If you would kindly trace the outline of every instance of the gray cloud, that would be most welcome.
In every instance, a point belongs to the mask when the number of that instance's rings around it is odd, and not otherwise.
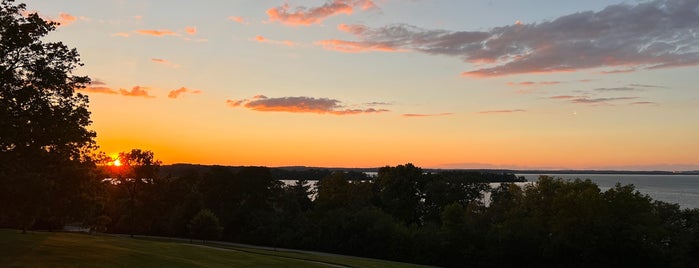
[[[574,98],[570,100],[571,103],[582,104],[607,104],[610,102],[624,100],[629,100],[638,99],[638,97],[615,97],[599,98],[595,98],[582,97],[578,98]]]
[[[390,110],[384,109],[367,108],[365,109],[348,109],[343,106],[339,100],[326,98],[300,97],[290,97],[270,98],[263,95],[257,95],[251,99],[235,100],[227,100],[226,103],[232,107],[243,107],[254,111],[271,112],[313,113],[320,114],[347,115],[357,114],[376,113],[388,112]]]
[[[325,40],[317,42],[327,49],[350,52],[373,51],[416,51],[430,54],[454,56],[484,67],[462,73],[467,76],[486,77],[531,73],[543,73],[572,71],[595,68],[610,68],[606,72],[617,72],[699,65],[699,0],[658,0],[634,5],[621,4],[609,6],[598,12],[589,11],[576,13],[539,23],[517,24],[494,28],[489,31],[462,31],[428,30],[404,24],[392,25],[374,29],[363,25],[341,25],[340,29],[355,35],[359,41]]]
[[[410,113],[406,114],[402,114],[403,117],[429,117],[446,116],[453,115],[453,113],[448,113],[430,114],[421,114]]]

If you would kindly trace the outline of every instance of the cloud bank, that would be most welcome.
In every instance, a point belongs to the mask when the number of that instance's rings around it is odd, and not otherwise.
[[[342,115],[369,114],[387,112],[390,110],[370,108],[358,109],[350,109],[343,105],[341,101],[335,99],[307,97],[289,97],[269,98],[263,95],[257,95],[251,99],[235,100],[230,99],[226,101],[227,105],[231,107],[241,107],[256,111],[267,112],[280,112],[303,113]]]
[[[569,72],[602,67],[609,73],[699,65],[699,0],[658,0],[634,5],[611,5],[598,12],[589,11],[576,13],[539,23],[526,24],[520,23],[494,28],[488,31],[463,31],[429,30],[403,24],[392,25],[378,28],[370,28],[364,25],[341,25],[340,29],[356,36],[358,40],[322,40],[316,43],[327,49],[346,52],[381,51],[396,51],[407,50],[431,54],[457,57],[475,65],[477,69],[463,72],[463,76],[478,77],[489,77],[533,73]],[[289,14],[305,14],[314,12],[298,12]]]

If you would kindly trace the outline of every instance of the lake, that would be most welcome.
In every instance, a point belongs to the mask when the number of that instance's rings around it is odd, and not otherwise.
[[[617,182],[623,185],[633,184],[638,191],[651,197],[656,200],[679,204],[681,208],[699,208],[699,175],[648,175],[626,174],[515,174],[518,176],[524,176],[528,182],[516,184],[523,185],[536,181],[540,175],[546,175],[566,179],[573,180],[577,178],[584,179],[589,179],[598,185],[603,192],[614,186]],[[489,204],[489,199],[490,193],[485,193],[484,200],[485,204]],[[285,184],[290,185],[296,182],[292,180],[282,180]],[[309,181],[308,183],[312,188],[316,188],[316,181]],[[497,187],[500,183],[490,183],[491,187]]]
[[[589,179],[598,185],[604,191],[612,187],[617,183],[621,183],[622,185],[633,184],[637,190],[641,193],[649,195],[652,199],[678,204],[683,208],[699,208],[699,175],[649,175],[627,174],[517,174],[517,176],[524,176],[529,181],[536,181],[540,175],[545,175],[573,180],[577,178],[584,179]]]

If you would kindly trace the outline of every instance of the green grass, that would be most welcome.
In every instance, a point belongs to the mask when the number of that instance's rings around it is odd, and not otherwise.
[[[0,266],[5,267],[169,267],[326,267],[330,267],[326,263],[357,267],[420,267],[407,264],[379,260],[332,255],[329,256],[295,252],[287,252],[227,246],[218,248],[204,247],[187,243],[159,241],[109,236],[67,233],[32,232],[22,235],[20,231],[0,229]]]

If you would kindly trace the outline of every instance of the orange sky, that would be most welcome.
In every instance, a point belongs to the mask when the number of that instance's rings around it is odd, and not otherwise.
[[[344,0],[293,1],[272,0],[174,4],[170,1],[61,1],[35,0],[27,8],[63,24],[49,37],[77,48],[85,65],[77,72],[89,75],[95,83],[82,91],[90,96],[93,125],[101,150],[111,154],[137,148],[152,150],[165,164],[180,163],[281,166],[292,165],[348,167],[368,167],[413,163],[421,167],[676,170],[699,169],[699,130],[698,51],[699,41],[690,34],[699,31],[699,14],[676,10],[696,10],[698,4],[671,1],[635,2],[591,0],[577,3],[543,0],[534,5],[521,1],[400,1]]]

